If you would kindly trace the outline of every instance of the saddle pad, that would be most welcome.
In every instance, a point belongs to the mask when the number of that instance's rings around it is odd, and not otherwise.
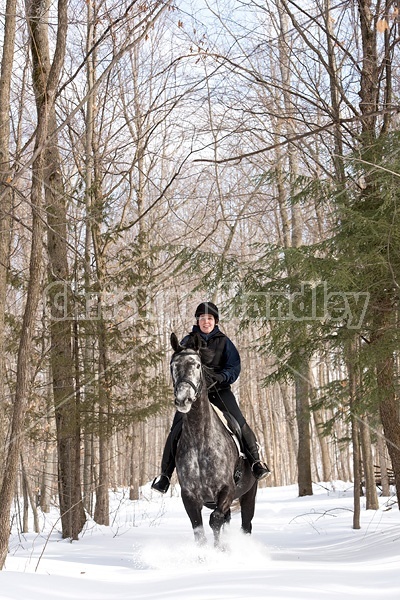
[[[245,458],[245,456],[242,451],[240,443],[236,434],[232,432],[231,428],[229,426],[228,422],[225,417],[224,413],[217,407],[211,403],[210,403],[216,414],[219,418],[222,423],[232,437],[237,447],[238,452],[239,456]]]

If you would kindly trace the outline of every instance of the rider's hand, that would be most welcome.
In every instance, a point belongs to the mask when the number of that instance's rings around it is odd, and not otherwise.
[[[225,377],[220,373],[216,373],[214,372],[212,376],[213,381],[214,381],[217,383],[222,383],[225,381]]]

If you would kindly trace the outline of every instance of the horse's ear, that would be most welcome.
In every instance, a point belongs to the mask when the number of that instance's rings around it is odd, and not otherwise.
[[[180,345],[177,337],[175,333],[171,333],[170,339],[171,345],[175,353],[176,352],[177,352],[180,347]]]
[[[198,332],[197,334],[197,331],[193,337],[193,347],[196,352],[200,351],[199,350],[203,345],[202,340]]]
[[[186,335],[185,342],[185,347],[193,350],[197,353],[202,346],[203,344],[202,338],[198,332],[190,332],[187,337]]]

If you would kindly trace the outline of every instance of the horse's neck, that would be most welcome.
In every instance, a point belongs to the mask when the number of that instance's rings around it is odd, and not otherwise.
[[[189,428],[192,432],[197,430],[202,431],[209,429],[212,424],[212,420],[214,416],[212,413],[212,408],[208,398],[207,388],[205,388],[201,393],[199,398],[194,403],[190,411],[185,415],[185,419]]]

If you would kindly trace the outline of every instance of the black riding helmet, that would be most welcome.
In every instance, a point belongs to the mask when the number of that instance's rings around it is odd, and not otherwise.
[[[197,321],[201,315],[204,314],[208,314],[213,316],[217,325],[219,318],[219,312],[217,306],[211,302],[202,302],[197,306],[195,313],[195,317]]]

